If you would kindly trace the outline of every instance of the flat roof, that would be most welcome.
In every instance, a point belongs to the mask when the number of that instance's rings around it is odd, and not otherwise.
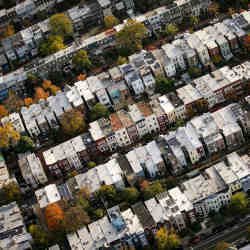
[[[123,128],[123,125],[117,113],[114,113],[110,114],[110,120],[113,131],[118,131]]]

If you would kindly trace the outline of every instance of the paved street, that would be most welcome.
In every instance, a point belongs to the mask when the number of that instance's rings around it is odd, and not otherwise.
[[[196,250],[213,249],[218,242],[223,241],[229,242],[233,242],[241,237],[246,234],[247,230],[247,227],[250,226],[250,220],[248,217],[247,221],[239,225],[236,225],[232,228],[227,229],[222,232],[215,235],[204,241],[203,241],[195,246],[193,246],[193,249]]]

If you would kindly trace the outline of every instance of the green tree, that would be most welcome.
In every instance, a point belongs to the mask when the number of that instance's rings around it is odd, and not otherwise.
[[[198,67],[190,67],[188,70],[188,72],[192,78],[194,78],[200,76],[201,73],[201,69]]]
[[[80,52],[79,50],[73,58],[72,61],[75,66],[77,69],[82,71],[83,70],[90,70],[92,66],[92,64],[88,57],[87,52],[84,50],[80,50]]]
[[[171,231],[167,231],[166,228],[162,227],[157,231],[156,236],[157,245],[159,250],[173,250],[177,248],[181,243],[180,239],[179,238],[171,229]]]
[[[176,127],[183,127],[185,124],[184,120],[177,120],[176,123]]]
[[[54,35],[64,37],[72,34],[73,30],[73,27],[71,19],[65,14],[61,13],[51,16],[49,23],[51,27],[51,31]]]
[[[95,217],[98,219],[102,218],[104,215],[104,210],[100,208],[99,208],[95,210],[94,213]]]
[[[20,201],[22,197],[20,189],[18,185],[15,181],[13,181],[7,184],[4,184],[2,188],[2,201],[5,203],[9,203],[15,201]]]
[[[96,165],[97,164],[93,161],[89,161],[91,162],[88,162],[88,167],[90,168],[94,168]]]
[[[199,19],[197,17],[193,16],[191,16],[189,22],[190,20],[190,24],[191,26],[195,26],[199,23]]]
[[[33,240],[34,240],[35,248],[38,249],[44,249],[48,247],[48,234],[44,231],[43,231],[41,227],[37,225],[30,225],[29,227],[29,231],[32,236]]]
[[[114,16],[105,16],[104,18],[104,22],[105,26],[107,29],[111,29],[112,28],[120,23],[118,19]]]
[[[128,63],[127,62],[127,58],[125,57],[119,56],[117,61],[117,65],[120,65]]]
[[[237,214],[239,215],[244,214],[247,210],[248,202],[246,193],[240,192],[233,195],[232,198],[230,206],[230,210],[232,211],[232,214],[237,215]]]
[[[92,108],[91,113],[91,120],[94,121],[100,118],[104,117],[108,117],[109,114],[107,106],[103,104],[99,103],[98,103]]]
[[[44,56],[45,56],[56,53],[57,52],[66,48],[66,45],[65,47],[64,42],[62,37],[57,35],[53,35],[55,36],[50,36],[47,41],[43,42],[40,48],[40,53]]]
[[[147,30],[145,26],[141,23],[133,20],[129,20],[125,25],[123,29],[116,33],[116,43],[118,47],[118,48],[122,48],[126,49],[132,53],[142,49],[142,40],[146,37],[147,33]]]
[[[171,90],[171,87],[172,89],[174,85],[174,81],[172,79],[168,79],[165,77],[158,77],[156,78],[155,91],[156,93],[165,94]]]
[[[16,147],[15,146],[15,151],[18,153],[24,153],[29,151],[33,151],[35,147],[35,145],[32,139],[28,136],[21,136],[21,138]]]
[[[225,250],[230,249],[228,248],[232,246],[232,245],[226,242],[222,241],[222,242],[217,243],[215,249],[216,250]]]
[[[165,33],[168,35],[172,35],[178,32],[178,28],[176,26],[172,24],[168,24],[165,28]]]
[[[115,188],[111,185],[104,185],[99,189],[98,194],[99,197],[104,199],[108,201],[115,201],[117,198],[117,192]]]
[[[151,183],[144,189],[143,194],[145,200],[149,199],[155,196],[160,193],[164,192],[164,188],[162,186],[159,182],[153,182],[155,183]]]
[[[125,188],[122,192],[121,196],[123,200],[129,203],[135,203],[138,199],[140,194],[138,190],[134,187],[127,187],[129,188]]]

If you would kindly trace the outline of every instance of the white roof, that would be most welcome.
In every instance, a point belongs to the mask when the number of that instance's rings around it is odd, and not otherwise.
[[[165,211],[162,206],[158,203],[157,202],[155,198],[151,198],[151,199],[144,202],[145,204],[145,205],[149,211],[155,222],[156,223],[164,222],[167,218]]]
[[[98,250],[101,246],[102,248],[106,242],[106,239],[104,234],[100,226],[99,221],[96,221],[92,223],[88,225],[88,226],[91,236],[95,243],[95,246]]]
[[[163,160],[161,156],[161,152],[157,145],[155,141],[152,141],[150,142],[145,146],[147,150],[147,152],[151,155],[152,159],[152,161],[155,163],[153,164],[158,164],[162,162],[163,162]]]
[[[94,141],[97,141],[101,139],[105,138],[105,136],[98,122],[99,121],[93,121],[95,122],[91,122],[89,125],[89,131]]]
[[[131,151],[127,153],[126,156],[126,157],[130,164],[132,168],[135,173],[140,173],[142,170],[143,172],[143,170],[137,157],[135,151]]]
[[[179,88],[176,90],[178,95],[180,99],[182,99],[185,105],[196,101],[202,98],[202,97],[198,90],[194,88],[191,84],[187,84],[187,85],[181,88]]]
[[[172,113],[170,112],[174,112],[175,108],[174,107],[167,97],[168,96],[164,95],[160,97],[159,98],[159,102],[161,107],[164,111],[167,114]]]
[[[128,106],[129,112],[130,115],[133,121],[134,123],[135,121],[135,123],[144,119],[144,117],[138,108],[136,104],[132,104]]]

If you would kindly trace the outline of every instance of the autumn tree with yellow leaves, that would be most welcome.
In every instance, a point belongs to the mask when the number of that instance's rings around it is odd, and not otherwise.
[[[129,20],[125,25],[123,29],[116,33],[116,43],[119,49],[120,48],[126,49],[129,51],[134,52],[142,49],[142,40],[146,37],[147,33],[147,30],[145,26],[141,23],[134,20]]]
[[[2,118],[8,115],[8,110],[2,105],[0,105],[0,118]]]
[[[13,35],[15,32],[14,26],[12,24],[8,24],[6,28],[4,30],[3,37],[5,38]]]
[[[157,245],[159,250],[166,250],[166,249],[170,250],[174,249],[179,246],[181,242],[179,237],[178,236],[172,229],[169,232],[166,228],[162,227],[157,231],[156,236]]]
[[[50,17],[50,21],[49,22],[51,29],[51,31],[54,35],[59,36],[63,38],[66,36],[71,35],[73,32],[73,27],[71,19],[65,14],[63,13],[59,13]]]
[[[61,90],[59,87],[53,84],[52,83],[50,80],[44,80],[42,84],[43,89],[48,90],[49,90],[52,95],[56,95],[56,93],[60,90]]]
[[[29,108],[29,106],[33,104],[33,99],[30,97],[28,97],[24,99],[24,102],[25,106]]]
[[[120,19],[118,19],[114,16],[105,16],[104,18],[104,22],[105,26],[107,29],[111,29],[112,28],[120,23],[119,20]]]
[[[40,48],[40,53],[44,56],[45,56],[56,53],[57,52],[66,48],[66,46],[64,44],[64,40],[61,36],[55,35],[54,36],[50,36],[45,42],[43,42]]]
[[[69,111],[64,113],[61,121],[62,127],[63,130],[65,134],[72,135],[77,135],[85,131],[86,127],[86,125],[85,120],[83,114],[79,111],[75,109]]]
[[[35,89],[35,93],[34,98],[35,102],[37,102],[41,99],[47,99],[49,95],[49,92],[44,91],[44,89],[40,87],[36,88]]]
[[[11,123],[8,123],[4,126],[0,126],[0,148],[9,148],[11,146],[16,146],[18,142],[20,139],[20,135],[13,127]]]

